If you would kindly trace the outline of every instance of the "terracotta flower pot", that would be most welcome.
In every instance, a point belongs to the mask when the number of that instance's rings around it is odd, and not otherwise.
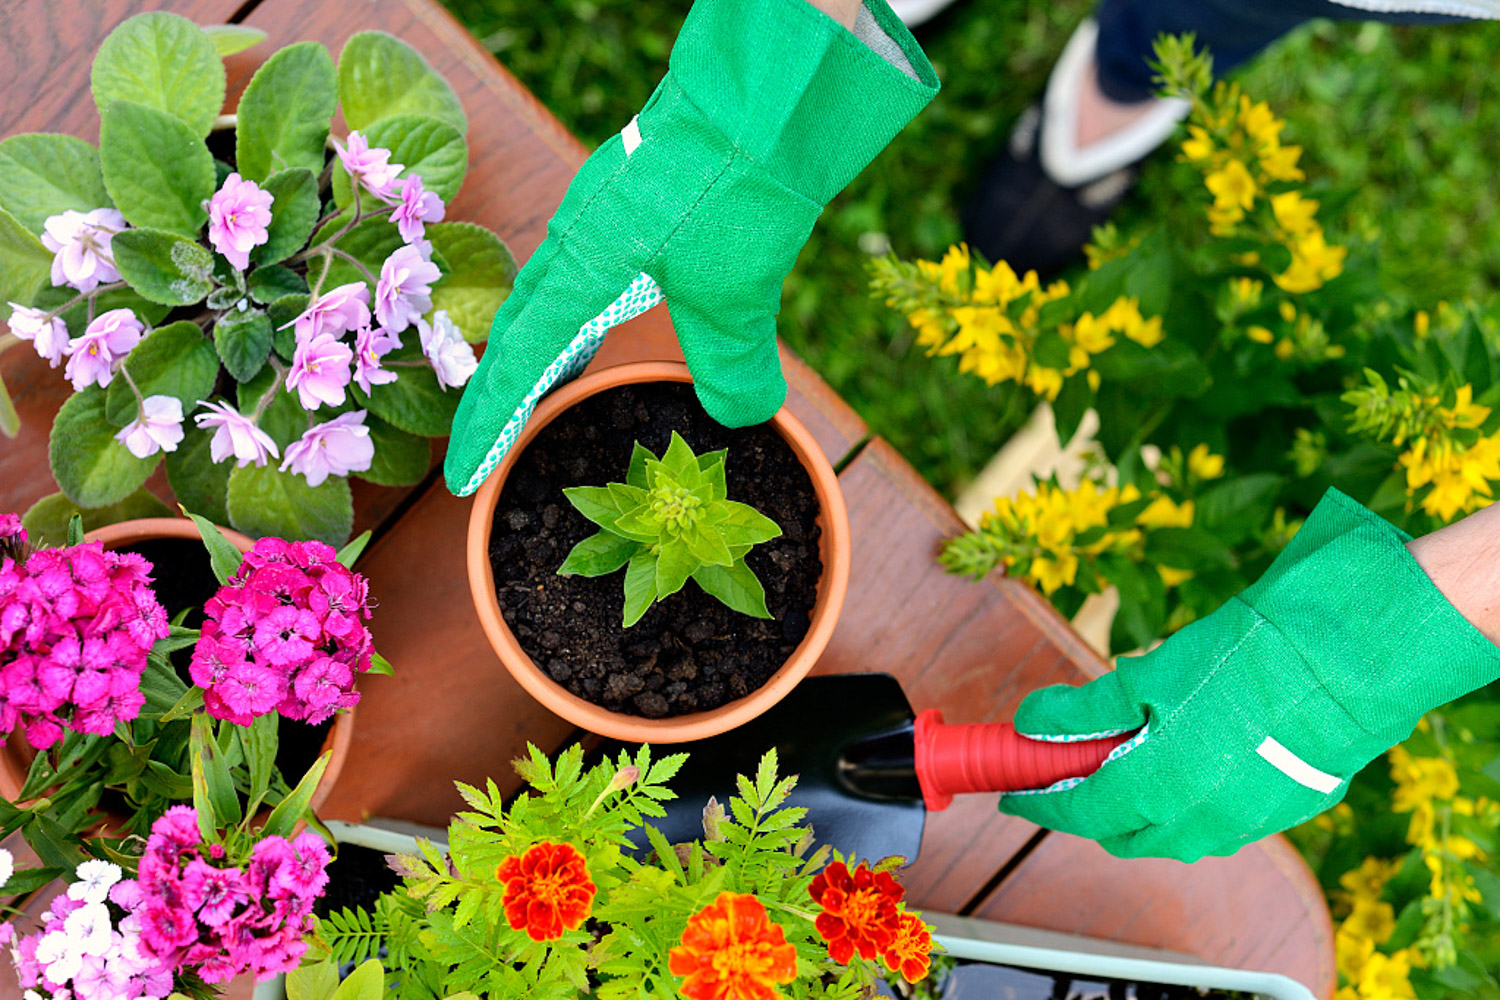
[[[613,739],[658,744],[698,740],[720,734],[755,718],[782,699],[811,670],[831,636],[846,596],[851,552],[848,518],[836,475],[809,431],[783,406],[769,424],[787,442],[810,477],[819,506],[820,554],[823,568],[807,634],[785,663],[758,690],[711,710],[661,719],[650,719],[614,712],[574,695],[543,672],[523,650],[504,618],[498,601],[489,550],[494,511],[507,476],[524,448],[555,418],[581,400],[618,386],[659,381],[691,382],[686,365],[670,362],[638,362],[601,370],[581,377],[545,398],[510,452],[477,492],[471,512],[467,547],[468,573],[474,602],[486,635],[505,667],[527,692],[560,717],[584,729]]]
[[[199,541],[200,535],[195,523],[185,518],[166,517],[138,519],[105,526],[85,534],[86,541],[98,541],[109,550],[158,539],[181,539]],[[328,766],[311,800],[312,809],[319,808],[332,791],[347,756],[353,733],[353,709],[337,714],[322,749],[333,751]],[[14,802],[23,786],[35,753],[18,735],[12,735],[0,749],[0,796]],[[226,538],[243,553],[253,546],[252,539],[232,529],[222,528]]]

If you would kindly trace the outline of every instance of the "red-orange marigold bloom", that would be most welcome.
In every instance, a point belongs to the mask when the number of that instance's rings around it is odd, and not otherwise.
[[[763,904],[752,894],[719,893],[716,901],[691,917],[682,937],[682,945],[669,951],[669,970],[672,975],[686,977],[679,991],[690,1000],[773,1000],[782,996],[774,985],[790,983],[797,977],[795,946],[785,941],[784,928],[770,921]]]
[[[891,944],[882,957],[887,967],[894,972],[898,972],[910,983],[916,983],[927,975],[930,967],[932,943],[931,933],[919,915],[902,911],[897,931]]]
[[[545,941],[560,938],[566,930],[576,929],[588,918],[597,888],[590,878],[584,857],[573,845],[542,842],[529,847],[521,856],[508,856],[497,866],[496,878],[506,886],[503,901],[506,917],[512,929],[525,930],[533,941]]]
[[[900,918],[897,906],[905,893],[888,872],[873,872],[864,861],[851,873],[842,862],[832,862],[809,885],[810,896],[824,909],[815,920],[816,931],[827,941],[830,955],[836,962],[847,965],[856,951],[868,961],[890,947],[896,935]]]

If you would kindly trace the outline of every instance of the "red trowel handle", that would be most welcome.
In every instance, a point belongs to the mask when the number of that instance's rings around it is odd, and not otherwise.
[[[1045,788],[1059,780],[1091,775],[1115,748],[1134,735],[1127,733],[1107,738],[1064,743],[1041,742],[1018,734],[1009,723],[945,724],[941,712],[933,708],[919,713],[915,725],[915,769],[928,810],[946,810],[955,794],[981,792],[1006,792]]]

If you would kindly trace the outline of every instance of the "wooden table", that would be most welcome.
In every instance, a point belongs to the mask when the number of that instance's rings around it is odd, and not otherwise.
[[[806,423],[840,473],[855,542],[850,587],[842,619],[817,672],[884,671],[898,676],[916,707],[941,707],[952,723],[1007,718],[1026,692],[1048,683],[1081,683],[1109,669],[1034,590],[997,574],[978,584],[945,575],[934,561],[938,544],[962,528],[951,507],[806,366],[784,349],[790,408]],[[1330,997],[1335,987],[1331,921],[1321,893],[1306,865],[1280,836],[1195,864],[1113,859],[1094,844],[999,815],[993,796],[961,798],[951,809],[929,816],[921,855],[904,875],[913,899],[926,908],[1176,950],[1219,964],[1281,972]],[[529,741],[551,751],[581,735],[531,700],[506,674],[485,640],[471,605],[463,556],[470,501],[453,498],[434,477],[413,491],[363,491],[358,496],[358,521],[380,533],[361,565],[380,603],[373,626],[378,647],[396,665],[396,677],[366,679],[349,763],[328,807],[329,816],[351,819],[377,815],[441,825],[460,803],[450,780],[516,782],[507,764]],[[414,44],[453,85],[470,115],[471,171],[448,217],[478,221],[499,232],[522,261],[533,251],[586,150],[446,12],[429,0],[349,0],[311,5],[292,0],[109,0],[81,18],[46,0],[0,0],[0,135],[48,129],[97,140],[98,120],[88,89],[88,62],[99,41],[118,21],[139,9],[173,9],[203,24],[235,20],[267,30],[271,42],[227,60],[232,102],[260,61],[277,46],[304,39],[321,40],[335,52],[355,30],[382,28]],[[55,488],[46,472],[45,430],[67,391],[64,381],[24,351],[5,354],[2,369],[28,427],[17,441],[0,442],[0,510],[19,509]],[[659,308],[612,333],[595,366],[642,358],[679,357],[667,312]]]

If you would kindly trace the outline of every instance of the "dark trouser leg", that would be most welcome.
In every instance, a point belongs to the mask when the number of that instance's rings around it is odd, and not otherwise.
[[[1324,0],[1102,0],[1095,14],[1099,24],[1097,49],[1100,89],[1111,99],[1124,103],[1146,100],[1155,93],[1148,61],[1153,57],[1153,42],[1159,34],[1195,33],[1198,45],[1212,53],[1216,74],[1221,74],[1247,60],[1276,39],[1306,21],[1319,17],[1349,20],[1378,20],[1407,24],[1438,24],[1467,21],[1458,16],[1409,13],[1375,13]]]

